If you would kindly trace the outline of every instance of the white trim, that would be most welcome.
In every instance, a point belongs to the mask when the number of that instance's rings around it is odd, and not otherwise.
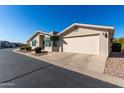
[[[101,35],[98,33],[97,34],[93,34],[81,35],[71,36],[63,37],[63,39],[66,38],[71,38],[82,37],[95,36]]]
[[[64,33],[73,27],[76,26],[88,27],[101,29],[110,30],[114,31],[114,27],[110,26],[105,26],[97,25],[85,24],[75,23],[65,29],[61,32],[56,35],[60,35]]]
[[[30,41],[33,37],[36,38],[34,37],[38,32],[39,34],[37,35],[41,34],[39,35],[45,35],[54,36],[52,34],[41,31],[38,31],[34,33],[27,41],[27,42]]]

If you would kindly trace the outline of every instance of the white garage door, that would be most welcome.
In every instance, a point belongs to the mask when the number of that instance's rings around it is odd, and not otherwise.
[[[85,37],[80,37],[66,38],[62,39],[64,40],[63,45],[63,52],[79,53],[85,54],[98,55],[99,55],[99,36],[87,36]]]

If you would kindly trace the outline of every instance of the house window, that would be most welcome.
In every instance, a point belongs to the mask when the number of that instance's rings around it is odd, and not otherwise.
[[[49,46],[48,45],[47,41],[46,43],[45,41],[45,47]]]
[[[44,38],[45,46],[46,47],[51,47],[52,46],[51,42],[50,37],[46,37]]]
[[[47,47],[51,47],[51,42],[49,41],[45,41],[45,46]]]
[[[36,46],[37,41],[35,40],[32,41],[32,46]]]

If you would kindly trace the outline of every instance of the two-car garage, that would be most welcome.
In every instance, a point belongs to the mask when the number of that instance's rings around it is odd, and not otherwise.
[[[89,54],[93,55],[91,54],[95,55],[99,55],[99,35],[90,35],[92,36],[88,35],[90,36],[86,36],[72,37],[64,38],[63,41],[64,41],[63,48],[63,52],[68,52],[77,53]]]
[[[60,51],[63,52],[79,53],[83,54],[94,55],[105,56],[107,57],[111,51],[111,43],[112,43],[111,41],[113,37],[114,29],[114,27],[104,26],[94,25],[80,24],[76,23],[72,25],[67,28],[63,31],[58,34],[60,37]]]

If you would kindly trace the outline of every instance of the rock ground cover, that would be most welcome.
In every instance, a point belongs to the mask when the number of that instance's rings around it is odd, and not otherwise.
[[[124,56],[122,52],[119,53],[117,52],[113,53],[111,53],[109,58],[108,58],[105,66],[104,73],[105,74],[112,76],[117,77],[124,79]]]

